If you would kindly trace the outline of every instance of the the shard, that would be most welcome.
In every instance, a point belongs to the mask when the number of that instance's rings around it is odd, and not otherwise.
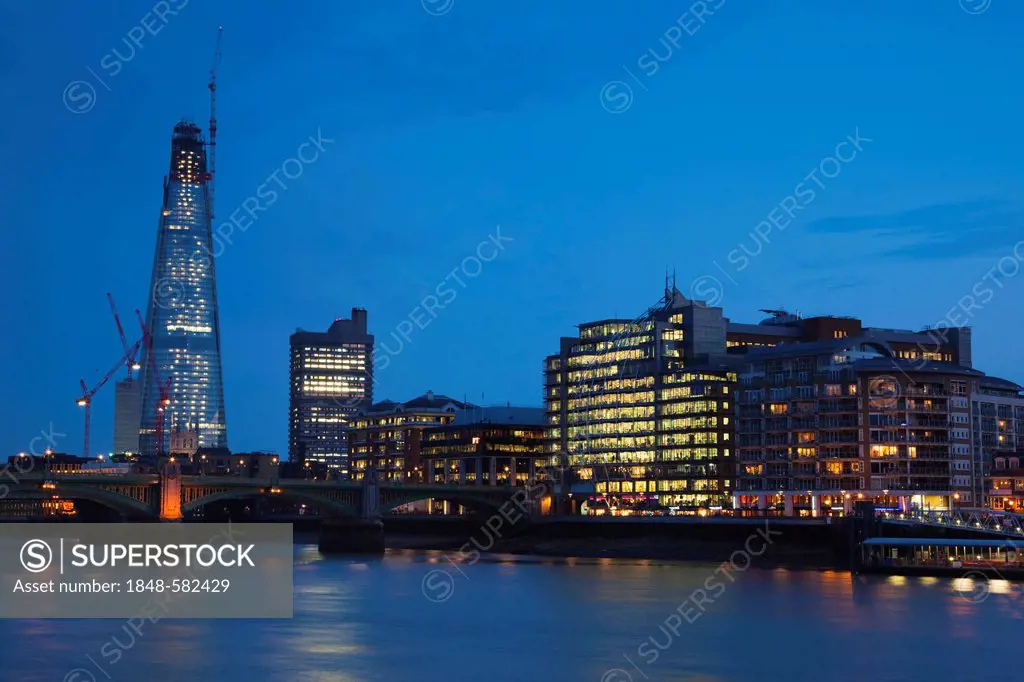
[[[143,454],[167,453],[169,433],[179,431],[196,432],[199,447],[228,447],[223,390],[218,308],[213,254],[211,176],[207,168],[206,146],[200,128],[187,120],[175,125],[172,138],[170,169],[165,181],[145,326],[148,331],[142,366],[142,410],[140,432],[140,449]]]

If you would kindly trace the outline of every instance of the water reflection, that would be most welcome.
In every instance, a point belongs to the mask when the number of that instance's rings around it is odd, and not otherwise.
[[[97,682],[186,679],[190,682],[313,682],[507,680],[542,679],[635,682],[664,679],[688,682],[729,682],[754,679],[801,681],[884,679],[913,682],[952,678],[977,679],[979,661],[1011,660],[1024,611],[1021,585],[1000,580],[987,581],[855,576],[840,571],[726,570],[720,566],[642,561],[495,556],[472,562],[452,561],[444,552],[390,552],[382,559],[324,558],[312,547],[295,548],[294,620],[163,621],[147,625],[116,661],[101,652],[114,639],[127,646],[123,620],[0,622],[0,635],[8,643],[1,678],[26,682],[63,681],[71,670],[88,670]],[[424,596],[424,575],[443,570],[455,586],[448,599],[433,602]],[[870,652],[870,670],[857,664],[858,652]],[[658,656],[652,661],[651,642],[656,640]],[[619,669],[631,677],[606,676]],[[709,588],[711,579],[723,585],[722,590]],[[86,675],[71,682],[93,682]]]

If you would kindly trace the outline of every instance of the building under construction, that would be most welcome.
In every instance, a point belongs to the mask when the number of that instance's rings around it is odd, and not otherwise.
[[[144,327],[142,402],[140,448],[143,455],[167,452],[167,435],[172,431],[185,430],[197,432],[199,447],[227,447],[227,429],[223,397],[218,310],[212,238],[212,206],[210,194],[212,175],[207,166],[207,148],[200,128],[191,122],[181,121],[173,129],[170,170],[165,182],[148,306]]]
[[[216,75],[221,53],[221,33],[218,29],[216,49],[209,80],[210,100],[209,144],[196,124],[185,119],[176,124],[172,133],[170,168],[163,185],[163,196],[146,317],[139,322],[143,328],[142,397],[138,447],[143,455],[168,453],[168,434],[188,432],[197,447],[224,448],[228,446],[222,375],[219,322],[212,231],[214,212],[214,182],[216,175]]]

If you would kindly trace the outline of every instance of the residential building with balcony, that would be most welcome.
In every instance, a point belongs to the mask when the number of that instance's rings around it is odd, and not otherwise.
[[[368,468],[375,468],[380,474],[380,480],[422,482],[424,477],[421,461],[422,432],[427,428],[451,424],[459,411],[467,407],[464,402],[428,391],[423,395],[403,403],[385,400],[359,412],[354,416],[346,433],[350,464],[350,479],[362,481]]]
[[[974,499],[983,501],[984,505],[999,509],[1004,508],[1012,501],[1012,495],[1008,496],[1005,487],[995,483],[1007,478],[1007,471],[1016,469],[1015,459],[1019,461],[1019,453],[1024,451],[1024,388],[1014,382],[986,376],[976,384],[971,395],[971,417],[973,457],[977,490]]]
[[[829,340],[754,349],[737,358],[739,379],[737,415],[737,487],[733,506],[743,509],[776,510],[788,515],[820,515],[835,511],[849,513],[855,501],[868,499],[883,507],[906,509],[915,507],[945,509],[971,500],[972,485],[969,390],[984,374],[961,365],[898,357],[890,345],[870,333],[857,337],[837,336]]]
[[[987,479],[987,488],[986,492],[987,506],[991,509],[1013,513],[1024,513],[1024,469],[1020,466],[1024,458],[1024,451],[1006,455],[999,455],[994,458],[993,467]]]

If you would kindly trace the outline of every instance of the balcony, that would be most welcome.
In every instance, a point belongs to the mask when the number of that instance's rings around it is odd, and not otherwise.
[[[914,413],[937,413],[948,414],[948,407],[945,405],[937,406],[935,405],[929,406],[919,403],[909,402],[908,404],[899,406],[897,411],[902,411]]]
[[[952,423],[950,419],[946,418],[937,418],[933,417],[929,418],[912,418],[907,423],[908,428],[937,428],[948,429]],[[894,424],[894,426],[902,426],[902,422],[901,424]]]
[[[946,397],[950,395],[950,393],[944,389],[915,386],[907,386],[902,389],[903,394],[911,396],[936,397]]]

